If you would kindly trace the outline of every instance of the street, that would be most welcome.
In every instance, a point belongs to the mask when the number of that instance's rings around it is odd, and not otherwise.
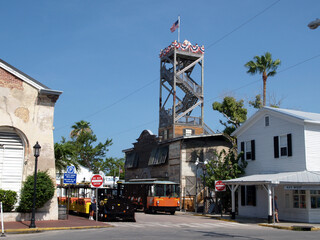
[[[179,213],[175,215],[157,214],[154,215],[141,213],[137,212],[136,217],[137,223],[129,222],[117,222],[107,223],[113,226],[109,228],[95,229],[67,230],[59,231],[48,231],[30,234],[7,234],[5,239],[19,240],[26,239],[33,239],[38,240],[42,239],[51,240],[63,239],[80,240],[125,239],[149,240],[152,239],[182,239],[248,239],[252,240],[273,239],[319,239],[320,232],[316,231],[310,232],[305,232],[282,230],[271,228],[261,227],[255,224],[246,224],[222,221],[200,216],[187,215]]]

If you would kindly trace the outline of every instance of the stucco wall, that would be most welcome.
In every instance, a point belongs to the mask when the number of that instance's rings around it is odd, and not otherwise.
[[[0,129],[4,130],[9,129],[15,131],[23,141],[25,150],[25,153],[22,177],[24,181],[28,175],[32,175],[34,172],[34,164],[33,147],[38,140],[41,147],[40,157],[38,159],[38,170],[47,171],[54,181],[55,177],[55,165],[54,152],[53,127],[54,105],[55,101],[46,96],[39,96],[38,90],[17,78],[11,74],[0,68]],[[44,219],[58,219],[58,208],[57,207],[56,192],[54,198],[44,208],[38,211],[43,212]]]

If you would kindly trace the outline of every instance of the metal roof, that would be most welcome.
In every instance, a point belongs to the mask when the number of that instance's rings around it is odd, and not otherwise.
[[[320,185],[320,172],[318,171],[300,171],[298,172],[292,172],[270,173],[265,173],[253,175],[246,176],[234,179],[228,180],[222,180],[228,185],[236,184],[243,185],[249,185],[272,184],[293,184],[316,185]]]
[[[301,111],[288,109],[276,108],[269,107],[265,107],[265,108],[275,112],[277,112],[293,117],[303,120],[312,121],[320,122],[320,114],[318,113],[314,113]]]

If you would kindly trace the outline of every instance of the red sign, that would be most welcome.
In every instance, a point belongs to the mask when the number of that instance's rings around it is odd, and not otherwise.
[[[226,187],[225,183],[224,183],[220,180],[215,182],[215,187],[216,191],[226,191]]]
[[[93,175],[91,179],[91,186],[94,188],[98,188],[103,185],[103,178],[102,176],[97,174],[98,175]]]

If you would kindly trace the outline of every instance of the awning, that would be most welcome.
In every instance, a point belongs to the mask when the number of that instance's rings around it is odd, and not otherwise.
[[[292,172],[270,173],[265,173],[246,176],[234,179],[228,180],[223,180],[223,182],[227,185],[251,185],[274,184],[285,184],[290,185],[294,184],[315,185],[320,185],[320,172],[318,171],[300,171],[298,172]]]

